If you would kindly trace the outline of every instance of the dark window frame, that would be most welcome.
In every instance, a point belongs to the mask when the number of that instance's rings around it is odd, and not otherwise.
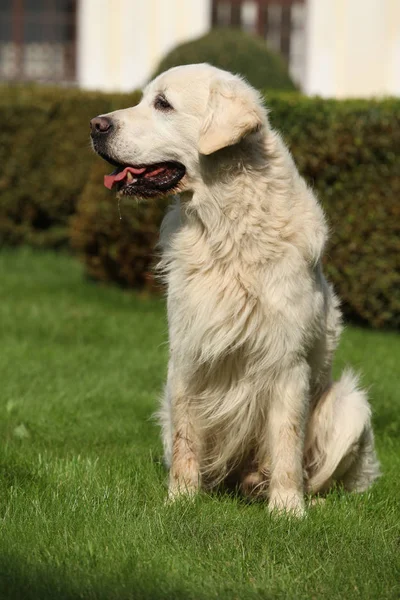
[[[292,29],[291,20],[291,10],[293,5],[300,4],[305,4],[305,0],[253,0],[257,6],[257,16],[255,32],[265,40],[268,32],[268,6],[277,5],[281,6],[282,12],[282,16],[279,33],[280,39],[280,53],[289,64],[290,52],[290,46]],[[218,19],[218,5],[225,4],[230,4],[231,8],[230,13],[231,17],[230,22],[224,25],[242,28],[241,17],[241,7],[247,0],[212,0],[211,7],[211,24],[213,28],[219,26]]]
[[[40,20],[46,27],[47,31],[51,31],[51,26],[61,25],[69,28],[71,39],[60,42],[63,47],[63,69],[60,75],[53,73],[47,77],[34,77],[30,76],[25,72],[24,59],[24,47],[27,43],[24,39],[24,24],[27,13],[31,12],[26,5],[26,0],[12,0],[10,13],[11,19],[11,41],[14,45],[16,53],[13,74],[11,77],[3,76],[0,78],[10,81],[19,81],[38,80],[36,81],[75,83],[77,75],[76,57],[77,43],[77,20],[78,0],[70,0],[70,6],[68,11],[60,11],[56,6],[56,0],[45,0],[45,11],[40,11]],[[55,38],[50,35],[45,35],[41,43],[55,43]]]

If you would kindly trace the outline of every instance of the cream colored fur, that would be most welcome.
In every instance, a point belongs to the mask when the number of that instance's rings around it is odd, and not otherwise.
[[[113,155],[130,164],[152,163],[162,160],[176,160],[186,165],[187,173],[181,185],[183,193],[163,222],[161,269],[167,282],[170,353],[168,378],[160,414],[166,461],[170,469],[169,497],[196,492],[201,487],[210,488],[232,476],[238,479],[244,492],[265,494],[272,510],[304,513],[304,494],[326,491],[338,480],[349,490],[364,491],[380,473],[375,453],[368,400],[355,375],[347,370],[337,382],[332,382],[331,367],[341,328],[341,317],[337,299],[324,277],[320,263],[328,233],[324,215],[312,190],[305,184],[279,134],[270,127],[265,109],[257,92],[240,78],[207,65],[194,65],[168,70],[149,85],[139,106],[111,114],[120,126],[113,140]],[[153,110],[153,99],[161,90],[175,108],[166,115]]]

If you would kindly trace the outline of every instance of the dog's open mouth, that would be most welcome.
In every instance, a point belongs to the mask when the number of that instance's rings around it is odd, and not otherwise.
[[[147,165],[140,165],[134,166],[120,165],[109,175],[104,176],[104,185],[109,189],[116,189],[120,194],[146,197],[151,197],[163,195],[170,193],[176,189],[180,181],[184,176],[186,171],[185,167],[180,163],[174,162],[163,162]]]

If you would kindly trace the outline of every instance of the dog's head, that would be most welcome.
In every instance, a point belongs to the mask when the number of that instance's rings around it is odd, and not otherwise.
[[[205,63],[174,68],[160,75],[145,88],[141,102],[136,106],[97,117],[91,120],[91,134],[93,146],[97,153],[117,168],[113,173],[105,177],[105,185],[127,195],[150,197],[173,193],[177,191],[194,190],[201,180],[200,156],[213,154],[226,147],[235,145],[261,128],[266,121],[266,114],[257,92],[240,78]]]

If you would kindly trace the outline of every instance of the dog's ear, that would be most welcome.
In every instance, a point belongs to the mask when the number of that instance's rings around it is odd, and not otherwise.
[[[238,78],[229,80],[216,79],[210,86],[210,93],[204,121],[200,131],[198,146],[199,152],[204,155],[209,155],[223,148],[236,144],[247,135],[260,129],[265,118],[265,114],[260,97],[256,91]]]

